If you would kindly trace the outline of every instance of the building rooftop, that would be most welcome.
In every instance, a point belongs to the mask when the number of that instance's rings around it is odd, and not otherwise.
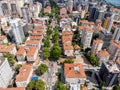
[[[103,40],[99,39],[96,39],[92,41],[95,43],[103,43]]]
[[[27,55],[28,56],[34,56],[37,50],[37,48],[33,47],[32,47],[28,50]]]
[[[29,77],[29,75],[32,69],[32,66],[27,64],[23,64],[19,71],[19,73],[16,77],[16,82],[20,82],[27,81],[27,80]]]
[[[115,40],[112,40],[111,43],[118,48],[120,48],[120,42],[116,42]]]
[[[83,67],[82,64],[64,64],[64,74],[66,78],[86,78],[86,75]]]
[[[106,67],[109,71],[109,72],[116,73],[120,73],[120,69],[119,68],[115,62],[111,60],[107,61],[109,62],[104,62],[104,63]]]
[[[105,57],[106,56],[110,56],[110,54],[106,51],[102,51],[98,52],[98,55]]]
[[[0,88],[0,90],[25,90],[25,88],[23,87],[18,87],[14,88]]]

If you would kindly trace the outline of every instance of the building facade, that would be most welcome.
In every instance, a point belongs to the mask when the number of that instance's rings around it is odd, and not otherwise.
[[[10,83],[11,80],[13,76],[13,72],[12,69],[9,64],[7,58],[4,59],[6,60],[0,60],[0,88],[7,88]]]

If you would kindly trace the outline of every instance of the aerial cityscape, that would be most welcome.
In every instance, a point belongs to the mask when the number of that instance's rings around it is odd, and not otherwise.
[[[0,0],[0,90],[120,90],[120,0]]]

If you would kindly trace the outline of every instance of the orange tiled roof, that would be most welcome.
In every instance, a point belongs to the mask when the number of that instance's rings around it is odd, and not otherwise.
[[[120,59],[116,61],[118,62],[117,63],[120,65]]]
[[[25,90],[25,88],[23,87],[18,87],[14,88],[0,88],[0,90]]]
[[[110,54],[106,51],[101,51],[97,53],[101,56],[110,56]]]
[[[120,48],[120,43],[113,40],[112,39],[111,43],[118,48]]]
[[[94,43],[103,43],[103,40],[97,39],[93,40]]]
[[[73,35],[73,32],[71,31],[66,31],[62,32],[62,35]]]
[[[82,86],[82,90],[87,90],[87,87],[86,86]]]
[[[102,22],[99,18],[98,20],[97,18],[96,23],[102,23]]]
[[[85,72],[83,68],[82,64],[64,64],[64,74],[66,78],[86,78]]]
[[[74,47],[75,50],[79,50],[80,48],[80,46],[76,45]]]
[[[1,41],[7,38],[6,36],[0,36],[0,41]]]
[[[37,51],[37,48],[33,47],[31,47],[27,53],[27,56],[34,56],[36,51]]]
[[[20,82],[27,81],[27,80],[32,69],[32,66],[27,64],[23,64],[21,68],[20,69],[19,73],[16,77],[16,82]]]
[[[63,49],[66,50],[73,50],[73,46],[69,44],[63,44]]]
[[[30,36],[30,40],[41,40],[42,36]]]
[[[29,40],[25,42],[27,43],[25,44],[34,45],[32,44],[36,45],[34,44],[39,45],[39,41],[35,41]]]
[[[62,36],[62,43],[69,41],[72,41],[72,36],[70,35],[68,36]]]
[[[0,52],[5,53],[7,53],[8,51],[8,53],[13,49],[15,48],[15,44],[7,45],[9,46],[0,44]]]
[[[83,26],[79,26],[79,29],[82,30],[86,27]]]
[[[16,54],[19,55],[23,54],[27,51],[25,49],[29,48],[26,46],[21,46],[17,52]]]

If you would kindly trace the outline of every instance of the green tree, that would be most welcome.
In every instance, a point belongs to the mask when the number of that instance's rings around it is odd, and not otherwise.
[[[74,60],[70,58],[69,58],[65,60],[64,63],[74,63]]]
[[[27,87],[26,86],[26,90],[45,90],[45,83],[40,79],[41,80],[34,81],[30,81]]]
[[[120,85],[115,85],[112,90],[120,90]]]
[[[19,64],[15,66],[15,70],[18,74],[20,68],[23,66],[20,64]]]
[[[59,45],[58,44],[54,44],[54,45],[51,51],[51,55],[53,59],[58,60],[61,54],[61,49]]]
[[[59,34],[55,33],[53,36],[53,39],[55,43],[57,43],[59,39]]]
[[[35,86],[36,82],[34,81],[30,81],[26,89],[27,90],[31,90],[35,89]]]
[[[45,90],[45,84],[42,80],[38,80],[35,84],[35,90]]]
[[[57,81],[55,85],[55,86],[54,90],[69,90],[69,88],[61,82],[59,81]]]
[[[49,48],[45,47],[44,46],[43,53],[43,57],[46,59],[50,56],[50,52]]]
[[[52,33],[52,31],[49,27],[47,30],[47,34],[49,37]]]
[[[47,36],[44,42],[44,47],[50,47],[50,38],[51,37]]]
[[[10,65],[11,66],[13,66],[15,62],[15,59],[13,54],[5,53],[7,54],[3,54],[3,58],[7,58]]]
[[[37,70],[39,74],[43,74],[48,70],[48,66],[45,64],[41,64],[38,68]]]

